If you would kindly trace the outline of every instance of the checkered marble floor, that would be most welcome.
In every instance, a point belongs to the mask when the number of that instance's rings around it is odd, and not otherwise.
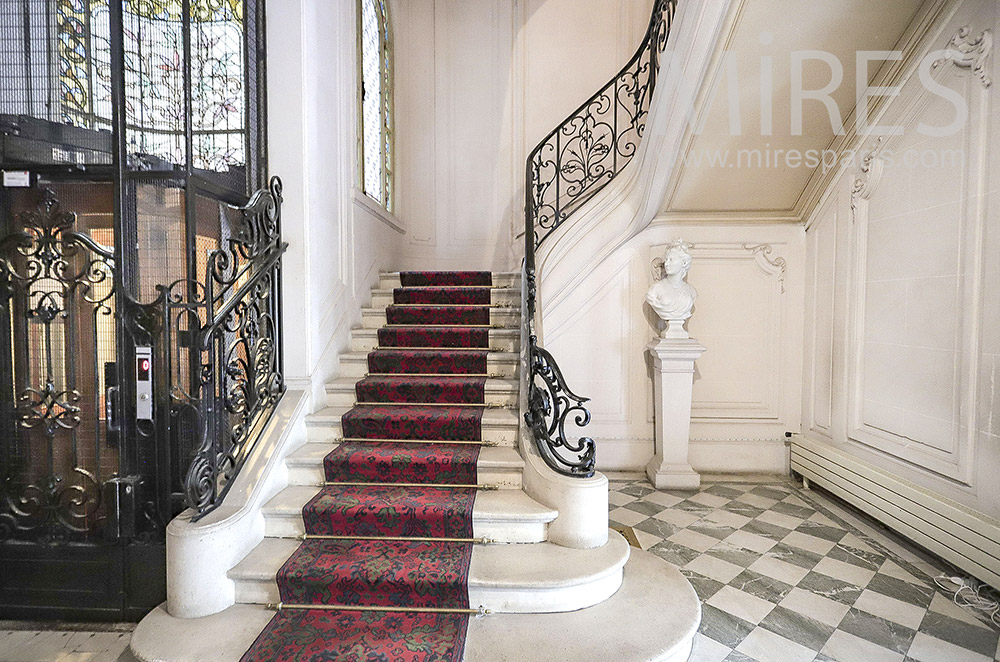
[[[644,480],[611,479],[610,516],[613,526],[631,526],[641,547],[680,567],[702,600],[703,620],[690,662],[989,662],[998,658],[998,630],[975,612],[960,607],[936,588],[928,572],[936,576],[938,569],[926,563],[921,566],[890,550],[899,548],[898,542],[849,523],[837,505],[817,492],[804,490],[790,481],[763,484],[707,483],[698,492],[656,491]]]

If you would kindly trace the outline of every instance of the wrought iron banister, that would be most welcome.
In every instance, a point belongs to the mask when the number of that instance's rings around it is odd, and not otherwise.
[[[574,394],[568,387],[560,369],[551,354],[539,345],[534,331],[535,303],[538,285],[536,281],[535,252],[542,242],[572,214],[608,184],[634,158],[644,132],[648,110],[659,72],[660,57],[666,47],[678,0],[655,0],[650,21],[642,43],[631,59],[611,81],[584,103],[540,142],[527,157],[525,187],[525,256],[522,286],[525,294],[528,338],[528,408],[524,420],[532,430],[538,450],[550,468],[563,475],[589,477],[595,472],[596,445],[590,437],[581,437],[575,442],[568,439],[565,428],[570,419],[580,428],[588,425],[592,416],[584,404],[590,400]]]
[[[220,505],[285,391],[282,360],[281,260],[287,246],[280,236],[281,181],[273,176],[267,189],[257,190],[246,205],[236,208],[240,215],[233,234],[207,255],[203,280],[182,279],[159,287],[157,300],[132,311],[132,324],[155,345],[156,423],[178,456],[175,470],[182,473],[184,503],[200,518]]]

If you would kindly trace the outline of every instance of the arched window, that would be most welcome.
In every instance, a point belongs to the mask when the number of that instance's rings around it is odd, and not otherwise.
[[[393,160],[392,67],[391,33],[385,0],[359,0],[359,55],[358,60],[359,76],[359,178],[362,191],[389,211],[393,208],[392,166]]]

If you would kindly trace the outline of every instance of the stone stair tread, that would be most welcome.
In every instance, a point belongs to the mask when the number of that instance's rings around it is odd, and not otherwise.
[[[548,523],[554,520],[558,515],[558,511],[543,505],[521,490],[500,490],[489,492],[478,492],[474,508],[474,518],[478,520],[495,522],[504,521],[532,521]]]
[[[486,382],[485,387],[487,392],[498,392],[507,393],[519,389],[519,380],[512,378],[488,378]],[[326,392],[349,392],[354,393],[360,378],[354,377],[340,377],[332,380],[327,383],[326,388]],[[396,376],[401,378],[422,379],[427,379],[455,377],[463,377],[466,375],[458,374],[447,374],[435,375],[435,377],[414,377],[405,373],[401,373]]]
[[[351,333],[356,336],[363,336],[377,338],[379,329],[364,327],[352,327]],[[506,327],[502,328],[494,328],[490,329],[491,333],[498,337],[511,336],[515,336],[520,334],[520,329],[512,327]],[[437,328],[437,325],[427,325],[433,327]],[[439,328],[449,328],[443,325]],[[407,349],[404,347],[398,347],[398,349]],[[443,350],[447,350],[447,347],[442,347]],[[390,347],[393,349],[397,349],[397,347]]]
[[[473,514],[473,520],[496,522],[552,522],[558,515],[558,511],[545,507],[520,490],[477,491]],[[318,487],[310,485],[289,485],[264,505],[262,512],[266,515],[284,517],[301,515],[302,509],[318,492]]]
[[[507,277],[512,277],[521,278],[521,272],[519,271],[493,271],[489,272],[494,276]],[[379,274],[385,276],[399,276],[400,271],[381,271],[380,269]],[[461,270],[453,270],[456,271],[463,271]],[[446,271],[452,271],[451,269]]]
[[[628,560],[630,552],[629,545],[619,533],[611,531],[607,543],[602,547],[591,549],[574,549],[547,542],[525,545],[481,545],[474,549],[469,574],[469,588],[516,588],[529,586],[533,589],[552,589],[587,584],[620,570]]]
[[[487,409],[483,410],[482,422],[483,426],[510,426],[519,427],[519,416],[516,411],[507,409]],[[308,416],[306,420],[306,424],[321,425],[326,424],[332,421],[339,424],[342,416],[354,407],[348,406],[328,406]],[[400,403],[381,403],[377,406],[407,406],[418,407],[422,405],[404,405]],[[453,405],[459,408],[463,405]]]
[[[489,361],[512,363],[517,363],[519,360],[519,353],[505,352],[487,352]],[[367,362],[368,355],[371,351],[354,351],[343,353],[340,357],[340,362]],[[393,349],[406,350],[409,348],[402,347],[398,348],[382,348],[385,349]]]
[[[527,545],[476,545],[473,550],[468,583],[470,588],[511,589],[527,588],[533,590],[557,589],[588,584],[620,570],[629,559],[629,544],[617,532],[611,532],[608,542],[602,547],[586,550],[568,548],[546,542]],[[266,538],[227,574],[232,580],[275,582],[276,574],[301,543],[294,539]]]
[[[336,444],[330,443],[307,443],[286,456],[286,464],[290,466],[311,466],[322,465],[324,459],[336,446]]]
[[[301,541],[294,539],[272,538],[265,538],[253,549],[235,566],[228,572],[228,578],[236,580],[253,580],[260,581],[275,580],[276,573],[300,545]]]
[[[478,466],[484,469],[523,469],[524,461],[513,447],[483,447],[480,451]],[[334,444],[311,443],[307,444],[289,454],[286,458],[286,463],[290,465],[305,466],[322,465],[324,458],[337,446]]]

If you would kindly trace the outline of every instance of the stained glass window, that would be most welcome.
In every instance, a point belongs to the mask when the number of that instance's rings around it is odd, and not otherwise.
[[[129,153],[150,156],[178,166],[186,163],[184,23],[182,0],[122,0],[127,139]],[[245,79],[244,0],[191,0],[189,23],[191,39],[190,75],[193,141],[191,157],[193,168],[223,172],[246,165],[245,122]],[[109,0],[57,0],[57,25],[62,121],[89,128],[109,128],[111,123],[111,62]]]
[[[360,183],[364,192],[388,210],[392,211],[392,84],[391,33],[385,0],[359,0],[359,75],[360,97],[359,155]]]

